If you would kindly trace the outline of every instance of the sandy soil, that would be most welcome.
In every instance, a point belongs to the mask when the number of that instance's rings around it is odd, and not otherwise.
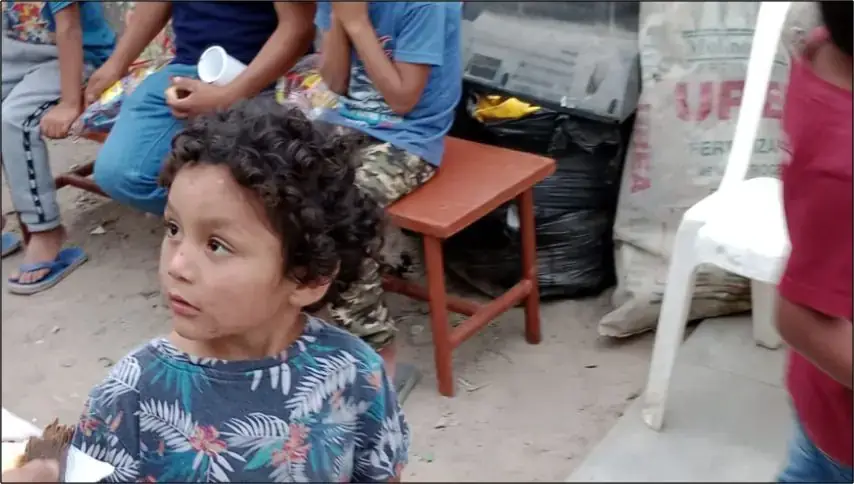
[[[514,309],[456,351],[455,369],[459,390],[455,399],[442,398],[436,390],[426,306],[394,295],[391,300],[394,313],[401,317],[401,358],[416,363],[425,375],[404,406],[415,436],[406,479],[422,481],[562,481],[606,432],[641,389],[647,370],[651,338],[646,336],[618,344],[598,339],[595,324],[607,310],[607,297],[547,304],[542,307],[544,342],[537,346],[527,345],[522,337],[522,312]],[[88,250],[91,260],[49,292],[25,298],[2,292],[2,402],[5,407],[42,425],[55,416],[70,424],[76,418],[89,388],[100,379],[111,365],[133,347],[169,329],[167,314],[161,303],[156,276],[160,221],[74,189],[63,189],[59,195],[72,241]],[[88,142],[62,141],[52,147],[55,171],[90,160],[98,147]],[[4,279],[21,260],[21,254],[2,260]],[[4,183],[3,212],[12,210]]]

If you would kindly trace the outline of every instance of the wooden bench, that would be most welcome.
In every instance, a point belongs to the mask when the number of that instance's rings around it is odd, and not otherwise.
[[[384,282],[386,290],[429,302],[435,362],[439,392],[446,396],[453,396],[455,389],[452,366],[452,351],[497,317],[523,301],[525,310],[525,337],[530,344],[538,344],[541,339],[532,187],[555,172],[555,162],[551,159],[448,137],[441,167],[432,179],[414,192],[389,207],[388,212],[393,224],[423,235],[427,288],[395,277],[387,277]],[[486,304],[476,302],[447,294],[442,246],[444,241],[502,205],[515,199],[518,204],[520,220],[522,280],[501,296]],[[105,195],[89,177],[95,164],[89,163],[56,177],[57,189],[70,186]],[[453,329],[448,316],[449,310],[469,317]],[[103,141],[103,137],[91,137],[96,141]]]

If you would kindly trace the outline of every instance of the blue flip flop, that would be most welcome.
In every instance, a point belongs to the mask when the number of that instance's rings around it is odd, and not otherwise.
[[[75,247],[62,249],[53,261],[30,264],[24,264],[20,266],[19,271],[21,274],[34,272],[46,269],[49,271],[42,279],[31,283],[21,283],[18,278],[8,278],[8,288],[10,293],[21,295],[31,295],[45,290],[51,288],[71,273],[71,272],[89,259],[82,249]]]
[[[20,238],[15,234],[11,232],[2,232],[2,252],[0,252],[0,257],[5,257],[14,253],[18,251],[22,246],[22,242]]]

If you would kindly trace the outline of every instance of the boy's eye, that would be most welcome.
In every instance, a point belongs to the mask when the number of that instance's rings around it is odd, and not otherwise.
[[[210,239],[207,244],[208,248],[212,253],[217,254],[227,254],[231,251],[221,242],[215,239]]]
[[[166,235],[169,237],[173,237],[178,234],[179,229],[176,223],[175,223],[171,221],[166,221],[165,223]]]

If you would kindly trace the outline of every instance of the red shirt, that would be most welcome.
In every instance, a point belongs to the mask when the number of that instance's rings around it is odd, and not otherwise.
[[[791,245],[791,253],[779,286],[780,295],[794,303],[808,307],[829,316],[852,320],[852,218],[852,98],[852,92],[823,80],[812,69],[809,59],[793,59],[784,112],[783,127],[788,140],[791,157],[783,169],[783,198]],[[854,438],[854,403],[851,390],[840,384],[796,352],[790,352],[787,383],[796,411],[807,434],[816,446],[839,463],[854,467],[852,444]],[[826,32],[819,32],[807,50],[814,52],[816,44],[828,41]]]

